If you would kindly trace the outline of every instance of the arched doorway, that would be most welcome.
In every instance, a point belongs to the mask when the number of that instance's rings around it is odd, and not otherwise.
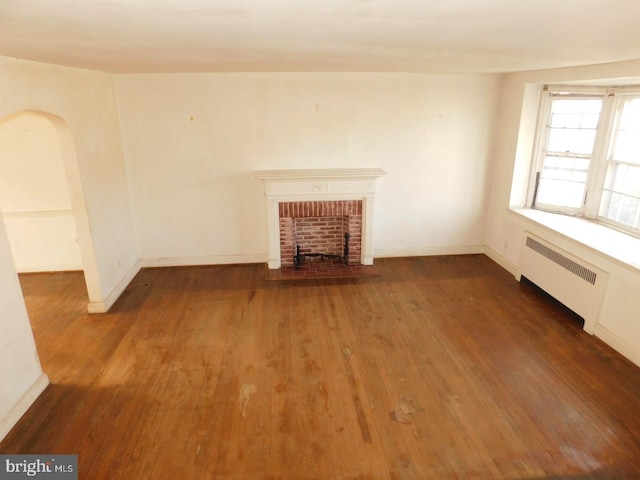
[[[21,272],[30,271],[83,270],[89,299],[100,298],[99,283],[85,203],[72,134],[68,125],[62,118],[48,113],[33,111],[23,111],[0,120],[0,174],[3,178],[0,182],[0,206],[17,270]]]

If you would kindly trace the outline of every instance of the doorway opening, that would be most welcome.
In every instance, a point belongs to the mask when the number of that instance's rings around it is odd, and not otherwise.
[[[82,186],[79,173],[72,134],[68,125],[62,118],[44,112],[32,111],[23,111],[0,120],[0,212],[6,231],[17,273],[68,271],[82,271],[90,302],[92,292],[100,292],[97,272],[91,266],[95,263]]]

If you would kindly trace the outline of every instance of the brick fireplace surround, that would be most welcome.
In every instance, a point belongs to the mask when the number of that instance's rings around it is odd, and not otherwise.
[[[344,244],[344,233],[349,233],[349,265],[373,265],[372,226],[376,179],[386,173],[378,168],[360,168],[355,169],[289,170],[258,171],[255,176],[264,182],[267,205],[268,227],[268,268],[275,269],[293,265],[296,245],[300,245],[302,253],[323,253],[342,256]]]
[[[362,200],[340,200],[336,201],[279,202],[279,222],[281,267],[294,266],[294,256],[297,252],[295,247],[300,246],[301,254],[320,253],[340,256],[344,255],[345,234],[349,234],[349,248],[348,265],[359,265],[361,259]],[[314,257],[310,257],[310,261],[314,261]]]

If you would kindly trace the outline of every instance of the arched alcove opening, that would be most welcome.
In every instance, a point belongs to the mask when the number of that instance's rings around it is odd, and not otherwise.
[[[84,197],[71,130],[62,118],[48,113],[36,111],[23,111],[0,120],[0,207],[17,272],[72,270],[83,270],[89,299],[100,298],[98,278]]]
[[[77,241],[77,233],[62,156],[56,131],[51,122],[42,116],[25,112],[0,125],[0,206],[16,268],[19,273],[79,270],[83,270],[80,250]]]

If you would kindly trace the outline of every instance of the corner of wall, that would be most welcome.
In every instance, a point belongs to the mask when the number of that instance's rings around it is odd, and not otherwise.
[[[640,351],[626,340],[600,324],[597,324],[593,333],[598,338],[638,366],[640,367]]]
[[[41,374],[34,383],[20,399],[4,418],[0,419],[0,441],[2,441],[10,431],[18,422],[49,384],[49,377],[45,374]]]
[[[489,247],[485,245],[484,250],[484,254],[492,260],[510,273],[516,278],[518,277],[518,267],[494,250]]]
[[[130,269],[110,293],[106,297],[103,301],[90,301],[87,306],[87,310],[89,314],[106,313],[110,309],[124,291],[135,276],[140,270],[142,265],[140,260],[137,260]]]

